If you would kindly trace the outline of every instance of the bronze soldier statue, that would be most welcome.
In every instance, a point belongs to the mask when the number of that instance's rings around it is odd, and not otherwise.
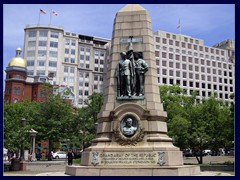
[[[136,78],[135,85],[135,91],[134,93],[138,96],[143,96],[144,94],[144,85],[145,77],[144,75],[147,70],[148,72],[148,64],[140,57],[140,53],[134,53],[134,60],[135,60],[134,62]]]

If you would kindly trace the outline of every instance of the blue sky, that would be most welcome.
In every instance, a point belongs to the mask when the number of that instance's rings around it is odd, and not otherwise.
[[[4,71],[10,59],[15,56],[15,49],[20,46],[23,50],[24,32],[24,27],[27,25],[36,25],[38,22],[40,9],[47,11],[47,14],[41,14],[40,19],[40,25],[48,25],[50,21],[50,13],[51,9],[57,12],[59,16],[52,16],[51,24],[55,26],[63,26],[65,31],[89,35],[111,39],[114,18],[116,13],[126,5],[124,4],[46,4],[3,4],[3,69]],[[235,4],[140,4],[149,12],[152,22],[152,26],[153,32],[160,30],[175,33],[179,33],[177,26],[180,17],[181,20],[183,34],[204,40],[206,46],[211,46],[223,40],[235,38]]]

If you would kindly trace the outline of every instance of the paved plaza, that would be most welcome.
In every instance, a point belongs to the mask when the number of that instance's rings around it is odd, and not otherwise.
[[[66,161],[37,161],[35,162],[28,162],[28,169],[30,170],[24,171],[14,171],[4,172],[3,176],[69,176],[65,174],[65,168],[67,164]],[[206,163],[212,163],[210,164],[229,162],[234,162],[234,157],[232,156],[207,156],[203,157],[203,162]],[[205,171],[198,175],[199,176],[231,176],[236,174],[233,172],[227,172],[209,171]],[[184,157],[184,163],[191,164],[197,164],[197,161],[195,157]]]

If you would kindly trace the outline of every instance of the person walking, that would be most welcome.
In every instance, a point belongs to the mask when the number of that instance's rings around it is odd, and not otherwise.
[[[70,148],[67,154],[68,164],[68,165],[72,165],[72,160],[73,162],[74,155],[71,149]]]

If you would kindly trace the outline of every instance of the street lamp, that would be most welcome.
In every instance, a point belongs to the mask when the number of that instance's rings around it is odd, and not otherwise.
[[[24,156],[24,147],[23,143],[24,139],[24,136],[22,137],[21,148],[20,161],[25,161]],[[21,119],[22,125],[23,129],[24,128],[26,124],[26,121],[28,121],[24,118]]]
[[[35,148],[35,139],[36,135],[38,132],[33,129],[32,128],[29,132],[32,139],[32,161],[36,161]]]

